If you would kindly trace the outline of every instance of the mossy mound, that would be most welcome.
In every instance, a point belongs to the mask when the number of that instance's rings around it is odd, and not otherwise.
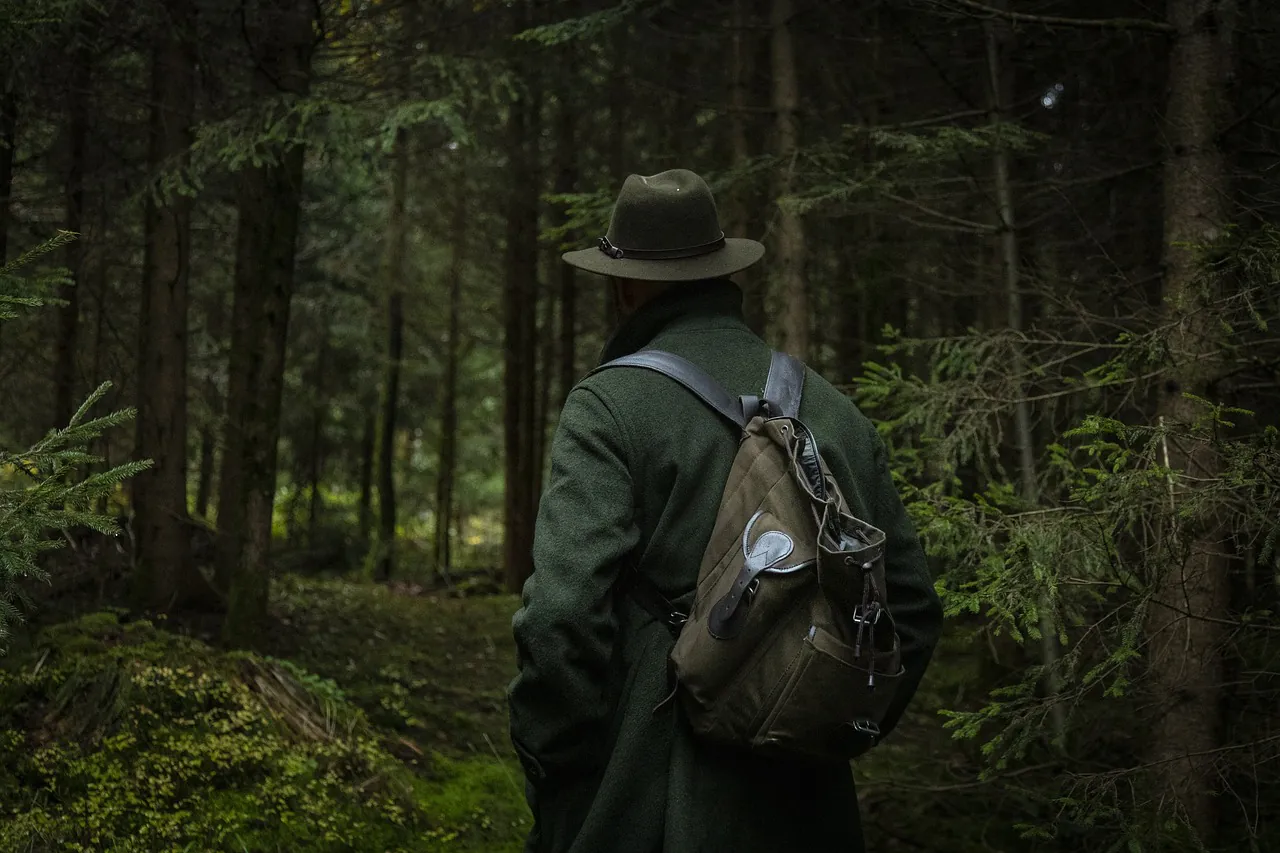
[[[518,850],[528,819],[510,768],[493,758],[457,761],[430,756],[416,773],[387,751],[386,739],[332,682],[312,675],[285,661],[217,650],[144,621],[124,623],[117,613],[99,613],[45,631],[30,651],[5,663],[0,675],[0,851],[93,851],[99,853],[178,851],[357,851]]]

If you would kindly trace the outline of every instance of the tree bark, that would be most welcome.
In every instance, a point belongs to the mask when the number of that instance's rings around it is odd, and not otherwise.
[[[1172,516],[1197,481],[1214,481],[1223,465],[1210,444],[1183,439],[1167,442],[1167,456],[1174,480],[1170,486],[1171,518],[1166,534],[1164,572],[1155,578],[1147,621],[1147,651],[1157,716],[1150,733],[1148,759],[1156,772],[1159,798],[1176,805],[1203,840],[1214,838],[1216,794],[1220,786],[1214,757],[1221,735],[1220,691],[1223,679],[1223,646],[1230,589],[1224,531],[1218,519],[1185,526]],[[1217,369],[1216,323],[1205,305],[1196,246],[1216,238],[1227,223],[1228,180],[1216,137],[1223,126],[1234,2],[1227,0],[1169,0],[1169,22],[1176,30],[1169,63],[1165,125],[1168,154],[1164,168],[1164,298],[1173,331],[1168,347],[1172,358],[1158,406],[1158,420],[1166,424],[1194,421],[1199,407],[1185,394],[1206,395]]]
[[[0,266],[8,261],[8,234],[10,221],[14,158],[16,154],[17,134],[17,95],[11,89],[11,82],[6,79],[0,79]]]
[[[65,427],[76,409],[76,369],[79,344],[80,294],[82,290],[87,242],[84,236],[85,165],[92,77],[91,58],[86,47],[76,50],[73,60],[75,69],[68,101],[68,130],[69,158],[65,184],[66,207],[65,212],[66,230],[82,236],[67,246],[67,258],[71,282],[60,294],[64,302],[58,310],[54,388],[55,395],[53,427]]]
[[[387,274],[389,285],[387,339],[387,351],[380,412],[377,463],[378,468],[379,530],[374,576],[383,580],[391,578],[395,569],[396,505],[394,470],[394,456],[403,350],[407,239],[406,201],[410,160],[407,131],[402,128],[397,133],[392,157],[393,169],[391,201],[387,237]]]
[[[325,426],[329,400],[326,382],[330,348],[330,334],[327,315],[321,317],[321,338],[313,366],[312,389],[315,401],[312,408],[311,431],[308,447],[307,471],[308,495],[307,531],[308,543],[315,544],[323,506],[321,490],[326,455]]]
[[[1010,57],[1014,47],[1012,30],[1007,20],[988,20],[984,22],[990,97],[991,120],[997,131],[992,160],[999,226],[999,249],[1006,302],[1008,329],[1019,336],[1025,328],[1019,241],[1016,222],[1009,149],[1004,143],[1001,128],[1006,123],[1008,107],[1014,100],[1014,83]],[[1009,369],[1018,381],[1014,410],[1014,437],[1018,455],[1018,494],[1029,508],[1037,505],[1040,497],[1030,405],[1021,383],[1028,370],[1020,342],[1015,341]],[[1043,685],[1050,702],[1050,719],[1054,744],[1062,750],[1067,746],[1066,716],[1063,706],[1056,698],[1061,689],[1061,680],[1056,670],[1059,658],[1058,628],[1047,599],[1042,597],[1040,603],[1041,661],[1047,672]],[[1008,0],[992,0],[995,8],[1004,8]]]
[[[754,57],[755,36],[750,28],[752,0],[733,0],[730,27],[730,45],[728,67],[730,103],[728,129],[731,169],[744,169],[752,156],[748,133],[749,82],[754,72]],[[743,293],[744,318],[751,329],[758,334],[764,335],[766,322],[767,278],[760,274],[761,266],[756,266],[737,274]],[[751,237],[756,230],[752,227],[751,192],[744,179],[740,179],[729,191],[725,206],[725,231],[732,237]]]
[[[198,473],[197,490],[194,509],[196,516],[202,519],[207,519],[213,486],[213,479],[216,466],[216,434],[213,425],[207,425],[200,429],[200,443],[198,461]]]
[[[96,221],[91,242],[93,246],[90,278],[92,282],[91,291],[94,298],[94,329],[90,373],[92,385],[96,387],[105,380],[104,367],[108,345],[106,330],[106,319],[107,307],[110,302],[110,288],[107,253],[109,225],[109,195],[104,188],[99,194],[96,212]],[[91,443],[92,452],[102,460],[91,467],[99,471],[108,471],[112,467],[106,462],[110,455],[111,435],[103,434]],[[108,493],[99,496],[95,504],[97,513],[106,514],[110,498]],[[106,401],[113,409],[119,394],[119,387],[113,387]]]
[[[519,459],[524,520],[522,552],[525,565],[523,581],[532,570],[532,550],[538,495],[542,419],[539,411],[540,393],[538,305],[540,294],[547,293],[539,269],[539,224],[541,185],[540,140],[542,133],[541,111],[542,105],[541,79],[535,72],[526,76],[530,90],[526,105],[528,137],[525,143],[526,157],[525,181],[527,186],[521,213],[521,267],[524,277],[519,360],[523,368],[521,410],[523,418]]]
[[[363,544],[369,542],[372,525],[372,508],[373,474],[376,439],[376,418],[371,404],[367,409],[363,427],[360,448],[360,496],[358,508],[358,525],[360,540]]]
[[[773,83],[773,104],[775,115],[779,166],[775,196],[780,199],[792,193],[799,142],[797,111],[798,105],[798,82],[790,23],[793,13],[791,0],[772,0],[771,25],[772,29],[771,48]],[[810,318],[808,286],[805,276],[805,236],[800,214],[779,206],[775,261],[778,276],[780,296],[785,300],[783,311],[783,349],[805,361],[810,355]]]
[[[156,184],[148,195],[145,212],[146,245],[139,346],[137,406],[137,455],[154,460],[154,467],[133,478],[137,567],[135,577],[136,600],[143,606],[161,611],[213,603],[212,591],[190,561],[187,525],[187,350],[191,233],[191,198],[162,189],[162,173],[185,163],[194,120],[195,60],[193,40],[194,9],[187,0],[167,0],[168,22],[153,55],[149,161]]]
[[[575,268],[556,257],[555,261],[559,275],[559,387],[557,399],[557,410],[562,408],[569,391],[578,380],[576,352],[577,298],[577,280]],[[558,195],[574,192],[578,177],[577,126],[575,105],[570,99],[569,87],[565,87],[558,93],[559,103],[555,126],[556,142],[556,176],[555,191]],[[578,64],[576,47],[570,46],[567,73],[575,75],[570,79],[575,81]]]
[[[521,436],[524,368],[520,357],[523,353],[521,312],[525,309],[525,272],[522,268],[521,236],[524,198],[523,184],[528,177],[524,170],[525,109],[522,99],[511,105],[508,121],[508,146],[511,165],[511,189],[507,209],[504,296],[504,565],[506,584],[510,592],[519,592],[531,569],[524,547],[526,519],[523,497],[524,485],[519,457],[522,450]]]
[[[608,74],[607,91],[609,128],[607,161],[609,170],[608,178],[619,190],[630,172],[627,166],[627,135],[628,131],[629,93],[627,74],[627,64],[630,42],[629,34],[620,26],[614,32],[611,48],[612,59]],[[603,289],[604,317],[604,336],[607,337],[616,321],[618,313],[614,288],[606,285]]]
[[[218,422],[224,404],[212,371],[205,377],[204,390],[206,404],[215,420],[203,424],[200,431],[199,468],[195,510],[196,516],[208,520],[209,506],[213,493],[216,465]],[[210,341],[219,342],[224,338],[226,320],[225,307],[220,293],[210,300],[207,316],[207,333]]]
[[[886,234],[883,222],[872,210],[866,210],[858,214],[851,223],[851,238],[840,247],[837,263],[839,290],[835,360],[839,384],[854,383],[878,338],[879,325],[886,320],[880,308],[885,287],[883,271],[879,259]],[[869,47],[865,55],[866,63],[864,76],[854,82],[869,92],[865,119],[867,127],[876,127],[880,122],[884,103],[892,100],[889,77],[884,73],[882,28],[878,9],[870,9],[868,27]],[[876,162],[878,152],[875,143],[869,135],[862,148],[863,162],[869,167]]]
[[[536,517],[536,508],[541,496],[547,448],[546,436],[549,423],[552,379],[555,374],[555,349],[556,341],[555,328],[556,306],[555,294],[550,287],[544,288],[540,334],[534,334],[540,365],[536,382],[537,392],[532,438],[531,456],[532,460],[531,515]],[[559,257],[553,254],[553,263],[559,261]]]
[[[455,510],[454,497],[458,419],[457,404],[461,325],[461,304],[464,262],[466,254],[467,220],[465,171],[457,166],[457,187],[455,193],[451,241],[445,375],[441,415],[439,461],[436,488],[436,517],[435,562],[437,572],[448,578],[452,558],[450,523]]]
[[[305,161],[304,146],[276,143],[269,162],[247,168],[239,175],[237,194],[239,215],[226,439],[219,494],[220,552],[217,575],[229,588],[229,606],[222,636],[232,645],[257,646],[266,620],[269,594],[269,561],[277,464],[277,444],[288,326]],[[263,98],[285,94],[298,99],[309,91],[315,5],[311,0],[277,0],[262,19],[251,22],[246,28],[256,60],[251,82],[252,93]]]
[[[533,525],[533,443],[536,366],[536,305],[538,194],[536,141],[538,137],[540,101],[536,74],[524,73],[525,90],[511,107],[507,128],[512,187],[508,201],[506,237],[504,311],[504,429],[505,463],[504,513],[504,566],[507,589],[518,593],[532,570],[531,556]],[[529,19],[527,2],[517,5],[515,27],[523,30]],[[516,65],[530,72],[528,58],[519,54]]]

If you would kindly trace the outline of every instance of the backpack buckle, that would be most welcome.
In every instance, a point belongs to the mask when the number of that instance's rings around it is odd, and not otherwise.
[[[874,601],[866,605],[859,604],[854,607],[852,619],[855,623],[873,625],[877,624],[882,613],[883,609],[879,603]]]
[[[682,628],[688,620],[688,615],[679,611],[671,610],[663,621],[668,628],[677,631]]]
[[[852,729],[861,734],[871,737],[873,742],[878,740],[881,734],[880,727],[873,721],[869,720],[856,720],[849,724]]]

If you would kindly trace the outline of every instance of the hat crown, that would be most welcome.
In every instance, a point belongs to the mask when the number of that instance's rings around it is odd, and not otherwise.
[[[608,242],[620,248],[647,251],[675,250],[712,243],[723,237],[713,196],[707,183],[694,172],[683,169],[673,169],[649,176],[631,175],[627,177],[615,205],[607,235]]]

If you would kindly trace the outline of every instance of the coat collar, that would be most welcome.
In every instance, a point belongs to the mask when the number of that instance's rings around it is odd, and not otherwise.
[[[602,364],[613,359],[636,352],[650,343],[661,333],[686,328],[747,328],[742,311],[743,294],[736,284],[726,278],[703,281],[688,286],[680,285],[645,304],[633,314],[624,319],[605,344],[600,360]]]

